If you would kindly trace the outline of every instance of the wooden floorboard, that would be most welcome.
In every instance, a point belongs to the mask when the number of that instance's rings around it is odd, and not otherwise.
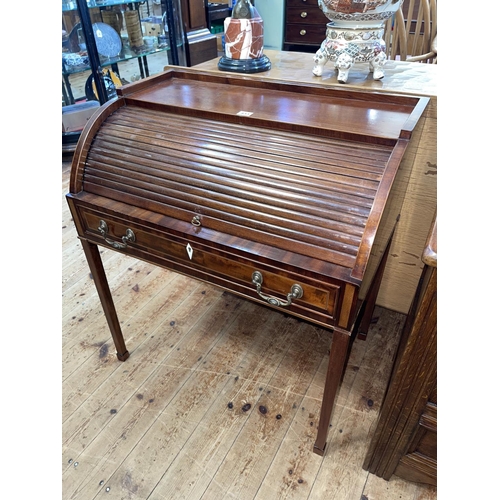
[[[366,341],[355,341],[334,411],[324,458],[312,453],[328,359],[330,332],[232,295],[215,287],[105,249],[100,249],[130,355],[126,362],[118,362],[100,303],[64,198],[68,188],[70,165],[63,162],[62,175],[62,423],[62,487],[64,500],[122,499],[187,500],[251,499],[436,500],[436,488],[412,483],[393,477],[389,482],[363,471],[362,464],[380,408],[404,316],[378,307]]]

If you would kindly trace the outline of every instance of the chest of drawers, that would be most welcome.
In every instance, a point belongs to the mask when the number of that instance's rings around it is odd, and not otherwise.
[[[318,49],[326,36],[326,25],[329,21],[318,6],[317,0],[286,0],[285,9],[285,22],[284,49],[290,49],[298,46],[302,48],[309,47],[313,50]]]
[[[333,330],[332,346],[315,451],[323,455],[333,405],[346,359],[358,310],[358,294],[370,262],[370,251],[384,217],[397,171],[414,127],[429,99],[338,90],[320,86],[305,85],[175,68],[120,89],[118,99],[104,105],[83,130],[73,161],[68,202],[104,309],[120,361],[129,357],[97,247],[103,246],[213,284],[245,297]],[[366,301],[369,312],[379,273],[375,273]]]

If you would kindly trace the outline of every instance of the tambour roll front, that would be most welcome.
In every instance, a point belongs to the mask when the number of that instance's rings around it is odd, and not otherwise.
[[[118,89],[118,99],[105,104],[85,126],[73,159],[68,202],[104,309],[120,361],[129,357],[98,250],[98,244],[221,287],[234,293],[332,330],[332,345],[316,443],[313,451],[324,454],[329,421],[350,344],[357,330],[361,331],[373,308],[385,258],[381,258],[362,306],[358,307],[359,291],[370,263],[370,253],[378,233],[392,234],[397,217],[387,217],[391,189],[413,130],[429,99],[347,90],[198,71],[190,68],[172,68],[158,75]]]

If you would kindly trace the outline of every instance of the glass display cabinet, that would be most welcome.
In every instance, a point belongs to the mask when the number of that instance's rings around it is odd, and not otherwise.
[[[69,140],[76,141],[82,126],[95,109],[116,96],[116,89],[120,86],[161,72],[166,65],[186,65],[186,57],[180,0],[130,0],[126,2],[119,0],[62,0],[62,95],[63,117],[63,143],[66,135]]]

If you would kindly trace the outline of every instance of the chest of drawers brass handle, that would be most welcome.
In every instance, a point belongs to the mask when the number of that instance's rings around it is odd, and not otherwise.
[[[303,297],[303,290],[301,286],[297,284],[292,285],[290,293],[287,296],[287,300],[286,302],[280,299],[262,293],[261,289],[263,282],[263,278],[262,274],[258,271],[254,271],[252,275],[252,283],[256,285],[256,290],[259,296],[267,302],[272,305],[282,307],[286,307],[292,304],[293,299],[297,299]]]
[[[302,18],[306,18],[308,14],[308,13],[304,11],[303,12],[302,11],[300,15],[301,17]]]
[[[301,31],[300,29],[300,35],[304,36],[305,34],[306,36],[306,30],[302,29]]]

